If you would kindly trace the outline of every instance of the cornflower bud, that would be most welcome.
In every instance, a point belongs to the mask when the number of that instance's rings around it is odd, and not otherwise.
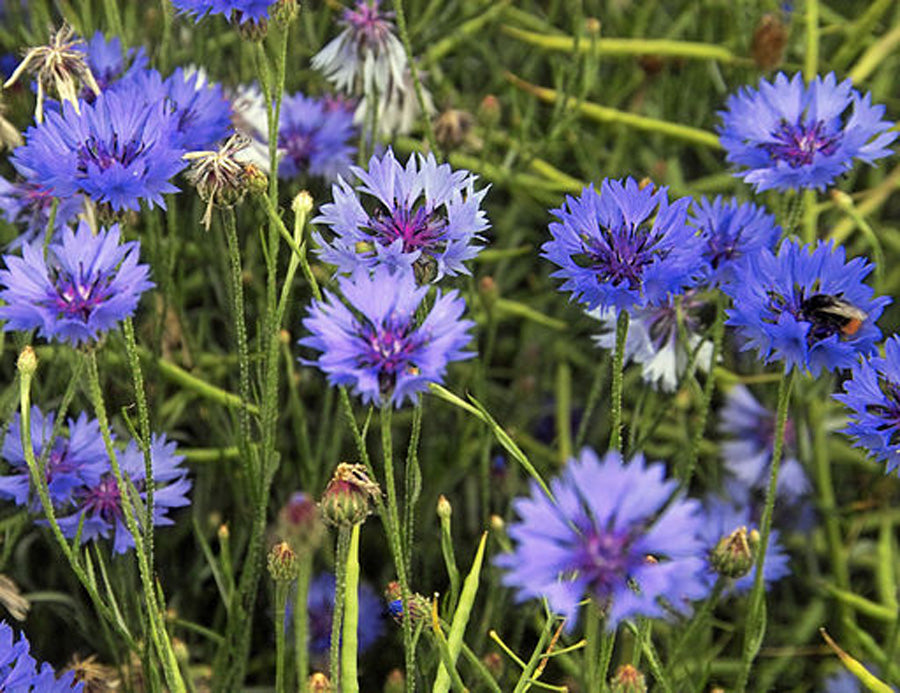
[[[17,361],[17,368],[23,376],[31,376],[36,372],[38,361],[34,350],[32,346],[27,346],[21,351]]]
[[[438,499],[436,511],[439,518],[443,520],[446,519],[450,519],[452,515],[452,506],[446,497],[442,493]]]
[[[434,126],[435,137],[440,146],[446,149],[455,149],[464,143],[470,134],[474,123],[474,117],[468,112],[457,109],[448,109],[439,115]]]
[[[331,681],[329,679],[326,675],[320,672],[315,672],[308,678],[305,691],[308,693],[329,693],[332,689]]]
[[[643,674],[630,664],[626,664],[619,667],[610,683],[611,693],[647,693],[647,686]]]
[[[400,669],[393,669],[387,676],[383,689],[383,693],[403,693],[406,689],[406,682],[404,674]]]
[[[400,624],[404,617],[404,612],[402,600],[402,591],[399,582],[395,581],[391,581],[384,590],[385,597],[388,602],[388,610],[392,617]],[[409,598],[409,611],[414,624],[424,619],[429,617],[431,610],[430,602],[423,596],[417,593],[410,593]]]
[[[499,123],[502,114],[499,100],[494,94],[488,94],[482,100],[478,110],[478,116],[480,121],[487,127],[494,127]]]
[[[268,22],[262,18],[258,20],[249,19],[246,21],[242,21],[242,13],[236,10],[231,17],[232,23],[236,28],[241,38],[247,41],[254,42],[262,42],[266,37],[268,33]]]
[[[371,512],[372,500],[380,495],[380,488],[368,478],[365,466],[357,464],[340,463],[336,469],[323,494],[319,507],[325,522],[333,526],[348,527],[364,521]]]
[[[717,573],[725,577],[734,578],[740,578],[747,574],[752,568],[755,558],[756,549],[759,543],[759,533],[755,530],[748,532],[747,527],[742,526],[720,540],[710,555],[710,562]]]
[[[324,533],[324,526],[320,517],[317,505],[308,493],[296,492],[291,497],[286,505],[279,511],[276,529],[279,536],[286,540],[297,554],[303,556],[312,554],[319,547]]]
[[[299,3],[295,0],[277,0],[270,10],[271,16],[280,27],[287,28],[295,19],[299,11]]]
[[[277,582],[289,582],[297,577],[299,570],[299,565],[296,554],[287,542],[280,542],[274,546],[269,553],[267,563],[268,570],[273,580]]]

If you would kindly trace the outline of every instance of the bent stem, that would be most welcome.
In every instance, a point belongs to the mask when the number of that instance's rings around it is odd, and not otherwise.
[[[756,572],[748,603],[748,612],[741,666],[738,682],[735,690],[741,693],[745,691],[754,659],[758,653],[765,634],[766,614],[764,583],[764,566],[772,525],[778,477],[783,450],[784,436],[791,392],[796,370],[792,369],[781,379],[779,387],[775,434],[772,457],[770,476],[761,523],[761,532],[756,563]]]
[[[630,316],[627,310],[620,309],[617,317],[616,338],[612,369],[611,416],[611,429],[609,446],[611,450],[621,450],[622,395],[623,383],[624,356]]]

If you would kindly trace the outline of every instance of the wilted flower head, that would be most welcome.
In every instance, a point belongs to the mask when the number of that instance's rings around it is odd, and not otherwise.
[[[107,457],[98,422],[90,419],[83,413],[76,419],[68,419],[68,433],[60,433],[49,450],[45,449],[51,440],[56,416],[52,412],[45,416],[34,404],[30,411],[30,422],[32,446],[36,461],[46,455],[45,471],[50,499],[56,505],[63,505],[70,500],[73,489],[81,485],[97,483],[104,469]],[[3,442],[0,454],[11,467],[11,474],[0,477],[0,498],[12,500],[18,505],[24,505],[35,499],[30,496],[30,478],[21,438],[21,420],[18,411],[12,419]]]
[[[155,285],[148,280],[149,266],[138,263],[140,244],[136,241],[121,244],[118,225],[94,234],[88,224],[82,221],[75,232],[68,228],[62,232],[60,240],[49,247],[46,261],[40,241],[24,246],[22,257],[7,255],[3,257],[7,269],[0,270],[0,296],[7,304],[0,307],[0,319],[6,320],[4,331],[37,329],[40,336],[77,345],[98,339],[101,334],[115,327],[119,321],[133,314],[142,293]]]
[[[417,285],[411,271],[392,273],[387,267],[376,267],[372,273],[360,271],[350,278],[340,277],[338,283],[344,301],[326,290],[324,300],[313,302],[302,324],[312,335],[300,340],[300,344],[322,352],[317,359],[306,363],[317,366],[326,373],[331,384],[348,386],[368,404],[399,407],[407,398],[412,400],[432,382],[442,382],[448,362],[470,358],[474,354],[462,351],[472,339],[468,331],[475,323],[460,319],[466,306],[455,290],[445,293],[437,292],[431,310],[419,321],[417,311],[429,288]]]
[[[860,95],[848,79],[838,84],[833,72],[806,85],[800,72],[790,80],[780,72],[772,83],[761,79],[758,91],[744,87],[728,99],[725,111],[720,112],[723,121],[718,130],[728,161],[740,169],[736,174],[755,186],[756,190],[814,188],[821,190],[832,184],[837,176],[851,169],[855,159],[870,163],[891,153],[887,147],[898,135],[889,131],[893,124],[882,119],[886,107],[871,105],[871,94]]]
[[[633,361],[642,365],[643,380],[666,392],[674,392],[688,364],[692,351],[697,350],[695,362],[699,368],[707,370],[713,345],[699,336],[702,330],[699,313],[704,304],[693,291],[687,291],[678,302],[671,298],[665,303],[631,310],[624,355],[626,361]],[[602,323],[603,331],[593,338],[597,346],[611,351],[615,349],[617,313],[615,308],[598,308],[588,313]],[[679,329],[679,321],[689,340],[686,345]]]
[[[747,537],[751,563],[731,584],[731,590],[736,593],[747,592],[753,584],[757,568],[755,561],[758,547],[754,547],[751,535],[759,529],[751,519],[750,506],[744,505],[739,509],[727,501],[716,496],[708,496],[704,503],[706,520],[702,525],[702,536],[710,563],[706,575],[710,588],[716,580],[716,562],[723,560],[723,553],[733,552],[736,541],[727,541],[734,536],[737,530],[743,530],[743,535]],[[763,572],[764,583],[767,590],[774,582],[790,574],[789,558],[780,543],[780,533],[774,529],[770,532]],[[719,563],[719,573],[725,567]]]
[[[733,308],[728,310],[728,324],[736,327],[745,349],[755,348],[766,363],[774,361],[782,362],[788,371],[796,367],[817,374],[823,369],[849,368],[856,363],[858,356],[872,353],[881,334],[876,322],[890,299],[885,297],[874,298],[872,289],[862,282],[874,267],[859,256],[845,263],[845,249],[821,242],[813,249],[788,239],[780,247],[777,256],[765,248],[736,267],[734,280],[722,288],[733,300]]]
[[[415,90],[411,69],[407,66],[403,72],[402,79],[398,82],[392,82],[386,94],[366,94],[360,100],[355,112],[354,121],[358,127],[365,128],[372,118],[369,100],[374,99],[376,104],[375,119],[379,136],[386,138],[410,134],[421,117],[431,118],[436,111],[431,94],[425,83],[426,74],[421,69],[418,73],[425,112],[423,113]]]
[[[303,174],[322,176],[329,179],[348,174],[355,147],[352,143],[355,132],[352,115],[343,109],[329,109],[324,100],[306,96],[301,93],[285,96],[282,103],[277,145],[284,153],[280,161],[279,174],[280,178],[293,178]]]
[[[30,654],[30,644],[23,633],[17,639],[12,628],[3,620],[0,624],[0,691],[12,693],[82,693],[84,686],[81,682],[75,682],[73,672],[64,673],[57,680],[53,668],[47,663],[39,664]]]
[[[164,103],[145,103],[142,94],[123,88],[100,93],[93,104],[81,103],[80,112],[68,102],[63,103],[61,113],[48,113],[46,122],[26,131],[26,144],[13,152],[12,163],[26,176],[32,175],[57,196],[63,198],[82,193],[98,203],[108,204],[115,212],[124,209],[139,210],[141,200],[164,207],[163,193],[178,192],[169,180],[185,167],[182,148],[173,144],[173,124]]]
[[[124,51],[120,40],[116,35],[107,41],[102,33],[98,30],[87,44],[87,60],[93,75],[100,90],[104,90],[120,79],[129,79],[138,72],[146,69],[148,62],[148,58],[143,47],[129,49]],[[81,96],[89,101],[93,99],[93,92],[83,89]]]
[[[114,533],[113,552],[120,554],[134,547],[134,539],[125,524],[125,517],[121,502],[121,492],[107,457],[105,471],[96,483],[83,485],[74,490],[72,498],[73,514],[59,518],[59,524],[64,536],[74,539],[83,521],[81,538],[82,544]],[[152,435],[150,446],[154,482],[153,503],[153,526],[162,526],[174,524],[167,512],[174,508],[190,505],[186,494],[193,484],[188,478],[186,469],[180,466],[185,457],[177,453],[176,444],[167,440],[166,435]],[[143,453],[133,439],[117,456],[123,477],[133,484],[142,499],[146,496],[146,468]]]
[[[80,37],[76,37],[73,29],[67,25],[63,25],[59,30],[51,31],[49,44],[30,48],[20,64],[4,84],[2,88],[9,88],[27,69],[36,74],[37,98],[35,116],[37,122],[42,123],[44,113],[43,104],[46,92],[55,91],[61,101],[68,102],[77,114],[80,110],[79,94],[83,86],[88,88],[95,94],[99,94],[100,90],[88,64],[84,42]]]
[[[250,21],[260,22],[269,19],[269,9],[277,0],[173,0],[173,4],[177,10],[194,17],[196,21],[208,15],[222,15],[228,20],[243,23]]]
[[[705,244],[703,255],[710,268],[710,283],[726,282],[732,277],[735,264],[743,258],[752,256],[764,247],[773,252],[781,236],[781,227],[776,223],[774,215],[770,214],[763,208],[748,202],[741,204],[734,198],[726,201],[720,196],[711,202],[705,197],[694,203],[690,221],[700,232]]]
[[[679,293],[694,283],[705,267],[701,239],[685,221],[690,199],[681,199],[669,204],[666,188],[640,187],[633,178],[622,181],[604,178],[599,195],[590,185],[576,198],[567,196],[565,205],[551,212],[559,220],[550,224],[551,239],[542,246],[542,256],[560,267],[552,276],[566,280],[560,290],[572,292],[572,299],[587,305],[588,311],[602,306],[625,310],[665,302],[670,295]]]
[[[877,461],[884,462],[888,473],[896,471],[900,465],[900,336],[894,335],[884,344],[884,357],[876,356],[863,359],[853,366],[850,378],[843,383],[843,393],[834,395],[835,399],[845,404],[849,410],[850,421],[842,431],[853,439],[854,446],[862,448]]]
[[[383,157],[371,157],[367,170],[354,166],[351,170],[360,183],[355,188],[342,179],[331,188],[334,202],[323,205],[315,222],[328,225],[335,235],[329,243],[320,234],[314,233],[323,261],[336,265],[339,271],[350,273],[361,267],[371,268],[379,265],[414,268],[418,278],[423,281],[469,272],[464,263],[478,254],[483,231],[490,226],[480,205],[488,189],[474,190],[476,176],[464,170],[455,171],[447,164],[438,164],[432,155],[412,155],[404,168],[389,149]]]
[[[9,246],[10,250],[30,242],[46,233],[54,200],[59,200],[53,232],[63,228],[83,210],[83,197],[79,195],[63,198],[55,198],[50,190],[38,182],[35,177],[31,176],[11,182],[0,176],[0,215],[22,232]]]
[[[704,549],[701,534],[704,520],[699,502],[680,498],[667,503],[677,487],[677,481],[666,479],[663,463],[646,463],[639,453],[627,464],[619,453],[611,450],[601,459],[587,447],[577,459],[570,460],[561,476],[550,485],[556,500],[552,500],[532,481],[531,496],[514,501],[514,507],[521,520],[509,526],[509,535],[516,543],[515,552],[499,556],[495,562],[504,569],[503,584],[515,588],[517,601],[544,597],[553,611],[566,617],[569,631],[575,625],[580,601],[587,595],[604,611],[606,628],[613,630],[620,621],[640,615],[658,617],[666,615],[663,599],[676,609],[683,607],[685,600],[702,598],[706,593]]]
[[[739,384],[732,387],[726,394],[725,406],[721,409],[718,431],[726,436],[721,446],[725,467],[735,481],[730,484],[733,494],[741,506],[746,505],[754,491],[762,491],[767,485],[774,446],[776,423],[775,412],[764,407],[744,385]],[[797,458],[797,441],[795,423],[788,417],[785,429],[783,454],[777,488],[778,496],[790,502],[796,501],[810,490],[810,485],[802,466]]]
[[[392,13],[380,10],[380,0],[357,0],[352,8],[345,9],[340,22],[344,27],[342,32],[312,58],[312,67],[320,71],[339,90],[349,93],[371,96],[387,94],[392,84],[402,83],[404,70],[407,66],[407,58],[403,45],[394,33]]]

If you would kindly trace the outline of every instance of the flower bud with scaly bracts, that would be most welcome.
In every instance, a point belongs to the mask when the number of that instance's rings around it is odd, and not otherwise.
[[[297,16],[299,11],[299,2],[296,0],[277,0],[270,10],[272,18],[281,28],[288,28]]]
[[[333,690],[330,679],[324,674],[320,672],[315,672],[308,678],[305,689],[304,689],[306,693],[329,693]]]
[[[381,494],[378,485],[369,479],[365,466],[357,464],[340,463],[336,469],[319,503],[319,507],[326,524],[337,527],[350,527],[355,524],[363,522],[372,510],[372,501]]]
[[[403,621],[404,614],[401,588],[399,582],[395,581],[391,581],[384,590],[385,597],[388,602],[388,610],[391,616],[399,623]],[[409,598],[409,610],[414,624],[424,619],[429,618],[431,609],[429,601],[421,595],[416,593],[410,593]]]
[[[267,567],[271,577],[276,582],[289,582],[293,580],[297,577],[299,570],[299,565],[297,555],[287,542],[280,542],[274,546],[268,554]]]
[[[320,517],[318,508],[311,496],[302,492],[296,492],[290,498],[288,502],[278,513],[276,527],[277,535],[286,541],[299,556],[312,555],[321,543],[324,532],[324,526]]]
[[[610,682],[610,687],[611,693],[647,693],[647,686],[643,674],[630,664],[620,666],[615,675]]]
[[[747,528],[742,526],[720,540],[710,555],[710,561],[716,572],[725,577],[732,578],[740,578],[747,574],[751,569],[755,560],[755,555],[759,542],[759,533],[755,530],[748,532]]]
[[[404,674],[400,669],[393,669],[387,676],[383,689],[383,693],[403,693],[406,689],[406,682]]]

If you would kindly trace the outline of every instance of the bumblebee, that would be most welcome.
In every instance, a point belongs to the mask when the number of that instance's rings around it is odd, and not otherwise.
[[[868,316],[867,313],[843,298],[842,294],[835,295],[823,294],[814,294],[802,302],[801,309],[803,314],[821,330],[829,331],[831,333],[839,332],[843,337],[852,337],[857,333]]]

